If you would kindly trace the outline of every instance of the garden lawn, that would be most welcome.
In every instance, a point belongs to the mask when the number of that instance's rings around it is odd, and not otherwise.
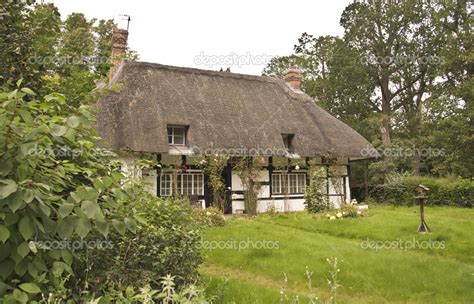
[[[323,215],[314,216],[304,213],[261,215],[253,219],[239,218],[230,218],[226,226],[205,229],[203,247],[207,260],[199,270],[209,282],[209,293],[222,293],[225,303],[279,303],[281,288],[285,287],[284,295],[290,300],[297,295],[302,303],[307,303],[308,281],[305,275],[306,266],[313,272],[312,283],[320,300],[329,300],[330,292],[327,280],[331,268],[326,259],[336,257],[344,261],[340,263],[339,282],[342,286],[338,289],[336,299],[338,303],[474,303],[474,210],[449,207],[429,207],[425,209],[427,223],[433,232],[426,235],[418,234],[419,214],[417,207],[371,206],[366,217],[354,219],[329,220]],[[376,249],[367,248],[370,241],[385,241],[384,248]],[[267,241],[267,247],[278,247],[273,249],[262,249],[262,241]],[[415,246],[418,248],[401,248],[400,244],[406,246]],[[218,246],[222,249],[209,249]],[[283,280],[286,273],[287,283]]]

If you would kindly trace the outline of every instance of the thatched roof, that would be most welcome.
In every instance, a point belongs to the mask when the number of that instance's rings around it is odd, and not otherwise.
[[[114,150],[126,149],[141,152],[167,153],[170,148],[167,141],[167,125],[188,125],[187,146],[205,149],[211,146],[218,149],[238,148],[243,149],[285,149],[281,134],[295,134],[292,143],[295,153],[301,156],[325,155],[329,152],[343,156],[361,158],[361,149],[371,147],[368,141],[351,128],[332,116],[315,104],[311,98],[299,91],[294,91],[282,80],[265,76],[255,76],[178,67],[149,63],[124,61],[111,83],[122,83],[119,90],[99,100],[96,129],[104,141],[105,145]]]

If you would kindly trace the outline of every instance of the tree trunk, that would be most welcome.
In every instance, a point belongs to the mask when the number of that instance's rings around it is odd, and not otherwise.
[[[412,169],[412,174],[416,176],[420,176],[421,158],[419,148],[420,147],[415,144],[413,146],[414,152],[413,150]],[[412,127],[413,129],[413,137],[416,141],[414,142],[417,143],[421,135],[421,119],[420,117],[421,113],[418,108],[415,114],[414,123]]]
[[[381,88],[382,96],[382,115],[379,128],[384,149],[383,153],[384,163],[384,175],[386,176],[392,171],[393,167],[393,161],[390,149],[391,149],[391,130],[390,121],[392,112],[391,105],[391,96],[389,88],[389,81],[387,77],[382,77],[380,84]]]
[[[380,129],[381,137],[383,145],[383,157],[385,165],[384,168],[385,175],[387,175],[392,169],[392,165],[393,161],[390,149],[391,147],[390,123],[390,117],[388,114],[384,113],[383,112],[382,117],[380,124]]]

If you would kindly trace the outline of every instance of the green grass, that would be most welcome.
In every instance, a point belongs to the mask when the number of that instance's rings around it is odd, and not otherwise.
[[[328,299],[330,295],[327,279],[330,266],[325,259],[332,257],[342,259],[339,276],[341,287],[338,291],[337,300],[342,303],[474,303],[474,210],[443,207],[426,207],[426,220],[433,233],[425,235],[416,234],[419,220],[418,210],[413,208],[385,206],[372,206],[367,217],[332,221],[320,216],[314,216],[304,213],[261,215],[254,219],[231,218],[225,227],[208,228],[205,232],[205,241],[224,241],[228,247],[223,249],[204,249],[207,259],[200,271],[209,281],[209,292],[224,291],[224,303],[276,303],[280,301],[280,290],[284,285],[284,273],[288,276],[287,293],[289,298],[298,295],[302,303],[306,303],[308,291],[305,273],[306,266],[314,272],[313,283],[320,299]],[[444,241],[444,249],[362,249],[361,244],[368,239],[375,241],[416,241],[440,245]],[[279,249],[258,249],[254,248],[238,249],[240,241],[252,240],[257,247],[256,241],[273,241]],[[223,289],[219,287],[224,279],[228,280]]]

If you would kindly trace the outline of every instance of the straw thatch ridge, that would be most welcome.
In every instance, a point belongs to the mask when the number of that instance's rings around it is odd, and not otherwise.
[[[106,146],[114,150],[126,149],[142,152],[167,153],[169,149],[166,130],[167,125],[188,125],[187,147],[205,149],[211,146],[218,149],[285,149],[281,134],[295,134],[292,143],[295,153],[304,156],[325,155],[329,152],[338,155],[356,158],[361,158],[361,150],[370,146],[369,142],[354,130],[329,114],[314,103],[312,99],[300,91],[294,91],[282,80],[265,76],[255,76],[169,66],[151,63],[123,61],[111,83],[121,83],[120,89],[99,100],[96,127]]]

